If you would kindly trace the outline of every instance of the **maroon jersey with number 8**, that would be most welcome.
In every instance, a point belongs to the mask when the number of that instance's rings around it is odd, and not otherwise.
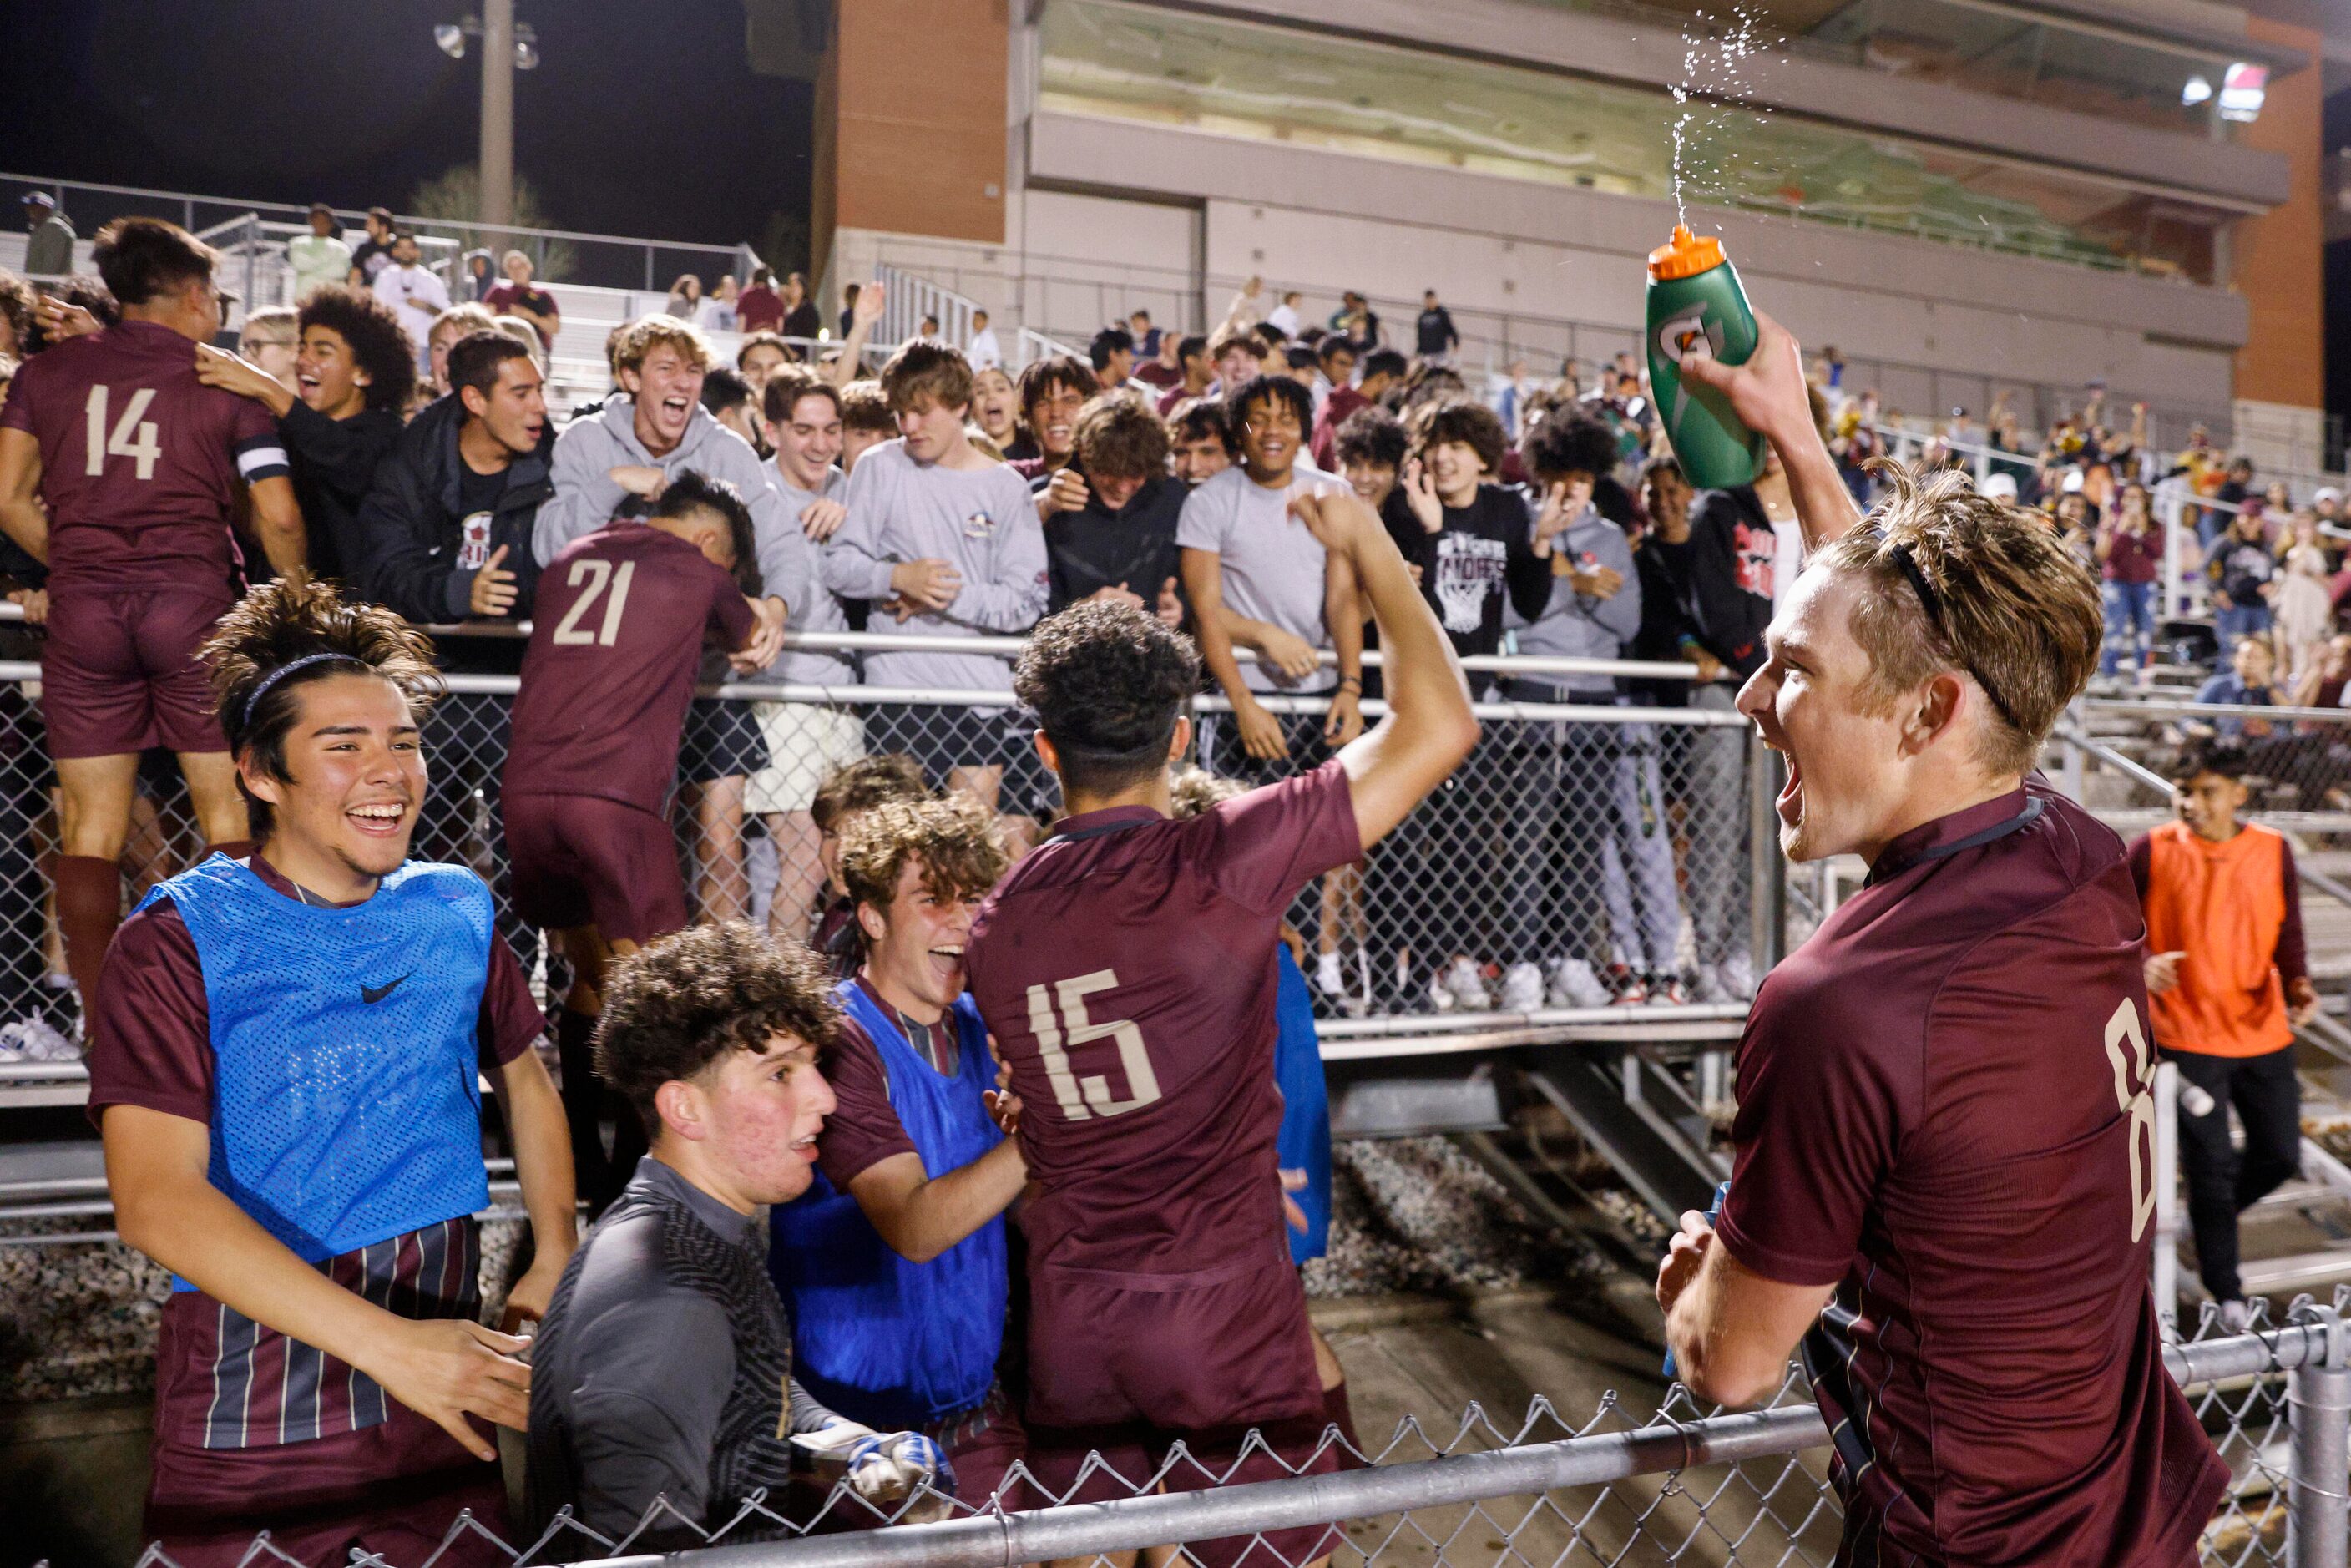
[[[509,793],[593,796],[618,800],[654,813],[664,812],[675,774],[680,737],[708,630],[726,649],[740,648],[754,630],[756,615],[731,575],[683,538],[637,522],[616,522],[561,549],[541,574],[535,597],[533,634],[522,665],[503,788]]]
[[[227,586],[233,559],[229,524],[238,486],[289,472],[276,421],[260,402],[200,383],[195,375],[193,342],[175,331],[151,322],[131,320],[58,344],[25,362],[11,383],[0,426],[30,434],[39,444],[50,529],[48,559],[53,592]]]
[[[967,952],[967,980],[1025,1106],[1019,1134],[1029,1170],[1043,1190],[1023,1215],[1032,1266],[1175,1275],[1229,1262],[1253,1249],[1286,1259],[1275,1148],[1281,1103],[1273,1075],[1278,926],[1290,901],[1310,880],[1362,854],[1347,777],[1335,762],[1176,822],[1140,806],[1075,816],[1006,876],[976,919]]]

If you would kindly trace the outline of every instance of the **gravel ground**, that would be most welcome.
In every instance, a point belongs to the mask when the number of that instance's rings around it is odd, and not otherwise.
[[[1456,1294],[1597,1277],[1608,1265],[1591,1249],[1526,1215],[1492,1177],[1441,1136],[1398,1140],[1359,1140],[1335,1145],[1332,1209],[1328,1255],[1306,1264],[1303,1280],[1310,1298],[1332,1299],[1403,1292]]]
[[[1495,1180],[1441,1137],[1342,1143],[1334,1148],[1333,1211],[1328,1256],[1307,1264],[1303,1278],[1311,1298],[1337,1299],[1408,1292],[1452,1296],[1600,1276],[1608,1265],[1586,1245],[1537,1222],[1516,1206]],[[151,1390],[156,1330],[169,1286],[169,1272],[120,1243],[0,1247],[0,1402],[35,1402]],[[495,1323],[504,1304],[504,1283],[523,1228],[517,1221],[492,1221],[483,1228],[482,1322]],[[1626,1218],[1655,1227],[1639,1207],[1625,1199]],[[54,1231],[78,1228],[88,1221],[47,1224]]]

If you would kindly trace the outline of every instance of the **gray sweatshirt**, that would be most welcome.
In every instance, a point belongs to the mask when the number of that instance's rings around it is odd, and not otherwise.
[[[1518,653],[1615,660],[1638,629],[1641,618],[1640,583],[1626,538],[1619,528],[1588,507],[1553,543],[1553,552],[1586,567],[1594,565],[1611,568],[1624,578],[1623,586],[1607,600],[1577,593],[1567,578],[1553,578],[1550,600],[1542,615],[1531,624],[1512,612],[1507,614],[1505,625],[1518,629]],[[1615,680],[1604,675],[1524,677],[1541,685],[1584,696],[1614,694]]]
[[[610,477],[611,468],[650,465],[671,476],[688,468],[735,486],[750,509],[764,592],[784,600],[795,630],[811,596],[815,553],[795,521],[786,517],[773,483],[773,475],[747,442],[696,406],[678,446],[658,460],[649,454],[634,432],[632,400],[617,392],[600,412],[566,426],[553,446],[552,497],[538,507],[533,532],[533,548],[542,566],[567,544],[599,529],[625,510],[638,516],[643,504]]]
[[[893,597],[892,570],[895,564],[925,559],[945,559],[961,575],[961,591],[946,612],[919,613],[902,623],[878,612],[868,630],[913,636],[961,637],[1025,633],[1042,615],[1049,599],[1048,552],[1029,484],[1008,465],[965,471],[916,463],[895,439],[871,448],[858,460],[841,497],[848,518],[818,555],[822,584],[843,597],[879,603]],[[869,685],[1001,691],[1010,685],[1008,661],[993,655],[918,653],[873,653],[863,661]]]
[[[785,683],[834,686],[854,684],[858,677],[851,659],[839,653],[788,650],[768,674]],[[820,582],[810,580],[803,600],[788,599],[790,632],[838,633],[849,630],[848,619],[837,597]],[[828,468],[819,491],[799,489],[778,467],[772,478],[782,516],[795,531],[806,536],[800,519],[809,506],[819,499],[841,500],[847,481],[837,468]],[[810,547],[806,553],[813,567],[819,547]]]

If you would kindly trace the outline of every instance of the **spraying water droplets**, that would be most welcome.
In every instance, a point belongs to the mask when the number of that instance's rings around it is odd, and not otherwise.
[[[1723,17],[1702,9],[1695,12],[1682,32],[1683,53],[1679,76],[1667,89],[1678,110],[1671,123],[1672,152],[1670,183],[1677,224],[1687,225],[1687,202],[1701,168],[1714,176],[1708,185],[1724,185],[1740,157],[1738,137],[1723,137],[1727,119],[1755,120],[1761,117],[1731,114],[1719,107],[1725,101],[1747,98],[1752,87],[1746,71],[1750,57],[1770,46],[1762,16],[1741,0]]]

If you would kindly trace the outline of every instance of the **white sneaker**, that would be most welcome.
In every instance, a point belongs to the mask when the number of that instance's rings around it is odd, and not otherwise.
[[[1512,966],[1505,974],[1502,984],[1499,1006],[1503,1012],[1514,1014],[1531,1013],[1541,1009],[1545,998],[1545,985],[1540,967],[1532,962],[1521,962]]]
[[[1336,997],[1344,994],[1345,983],[1339,955],[1336,951],[1327,951],[1321,954],[1318,960],[1316,977],[1318,987],[1324,996]]]
[[[1452,1011],[1457,1005],[1454,996],[1447,985],[1447,976],[1440,970],[1429,982],[1428,992],[1430,1001],[1435,1009],[1440,1013]]]
[[[81,1060],[81,1053],[69,1040],[40,1017],[31,1017],[7,1026],[8,1043],[14,1046],[23,1061],[45,1063],[70,1063]]]
[[[2249,1331],[2252,1323],[2252,1310],[2248,1301],[2241,1298],[2228,1300],[2220,1303],[2219,1317],[2223,1330],[2231,1334],[2241,1334]]]
[[[1609,991],[1601,982],[1589,962],[1581,958],[1562,957],[1555,962],[1550,977],[1549,998],[1552,1007],[1564,1009],[1605,1008],[1613,999]]]
[[[1493,1001],[1479,964],[1468,956],[1458,956],[1442,972],[1440,982],[1451,997],[1455,1007],[1465,1011],[1484,1011],[1492,1009]]]
[[[1740,1002],[1750,1001],[1756,993],[1757,983],[1750,957],[1745,954],[1735,954],[1716,967],[1716,977],[1725,1000]]]

